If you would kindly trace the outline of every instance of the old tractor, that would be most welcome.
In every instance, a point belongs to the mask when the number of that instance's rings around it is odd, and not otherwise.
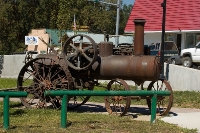
[[[160,63],[159,57],[155,56],[145,55],[149,52],[144,52],[144,30],[145,20],[141,19],[137,19],[133,21],[135,25],[134,46],[130,47],[114,47],[112,42],[103,41],[98,44],[89,36],[82,34],[77,34],[68,38],[64,44],[62,53],[60,54],[53,52],[46,54],[38,54],[35,59],[28,60],[21,70],[18,77],[17,86],[18,90],[28,92],[28,97],[21,99],[22,104],[28,108],[39,108],[52,107],[59,110],[61,103],[61,97],[57,96],[44,96],[44,90],[93,90],[95,86],[101,85],[98,82],[105,79],[110,81],[104,89],[120,91],[133,89],[126,83],[127,80],[131,81],[137,85],[141,85],[146,81],[150,81],[146,91],[153,90],[167,90],[171,91],[171,96],[161,96],[157,98],[158,112],[161,116],[167,114],[171,109],[173,101],[173,93],[170,84],[164,79],[160,77],[161,64]],[[130,106],[132,99],[146,99],[148,107],[151,107],[151,97],[113,96],[106,96],[104,99],[106,111],[107,110],[109,114],[116,113],[122,116],[126,114]],[[76,108],[84,104],[89,100],[90,96],[74,96],[68,98],[68,108]],[[145,89],[142,86],[141,89]]]

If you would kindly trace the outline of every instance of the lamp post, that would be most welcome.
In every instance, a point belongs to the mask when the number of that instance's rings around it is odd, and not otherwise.
[[[163,7],[163,11],[162,26],[162,31],[161,44],[162,42],[161,47],[161,52],[160,56],[161,70],[160,79],[165,79],[166,77],[164,75],[164,50],[165,36],[165,28],[166,14],[166,0],[163,0],[163,3],[161,3],[162,9]]]
[[[117,47],[119,43],[119,26],[120,12],[120,0],[117,1],[117,4],[106,2],[105,2],[101,0],[87,0],[89,1],[98,2],[110,5],[114,5],[117,6],[117,12],[116,25],[115,41],[115,47]]]

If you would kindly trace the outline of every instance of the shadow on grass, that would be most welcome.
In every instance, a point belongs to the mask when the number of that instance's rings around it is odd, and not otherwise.
[[[18,109],[14,111],[13,112],[9,111],[9,115],[12,116],[21,115],[25,113],[24,109]],[[0,115],[1,117],[4,116],[4,112],[1,112]]]
[[[69,109],[67,110],[71,112],[86,113],[107,113],[107,112],[106,108],[102,105],[87,103],[77,108],[73,109]],[[134,108],[134,104],[133,106],[129,108],[127,116],[131,116],[133,118],[137,118],[139,114],[140,115],[145,115],[143,116],[151,115],[151,112],[148,107],[138,106],[136,105]],[[173,114],[173,116],[177,116],[178,115],[174,112],[169,112],[169,114]]]
[[[23,103],[17,102],[13,102],[15,103],[11,102],[9,107],[12,108],[16,108],[24,106],[21,104]]]
[[[24,109],[18,109],[13,112],[9,114],[11,115],[14,116],[16,115],[20,115],[25,113]]]
[[[29,130],[30,128],[34,128],[32,129],[37,128],[41,128],[43,126],[33,125],[29,125],[25,127],[23,126],[9,126],[9,129],[12,129],[23,128],[23,130]]]
[[[94,113],[100,112],[101,113],[107,113],[107,112],[104,106],[95,104],[91,104],[87,103],[77,108],[73,109],[68,109],[68,111],[73,111],[71,112],[75,111],[81,113],[89,112]],[[147,115],[151,114],[150,110],[146,107],[130,107],[128,112],[131,113],[135,113],[139,114],[138,113],[140,114]]]

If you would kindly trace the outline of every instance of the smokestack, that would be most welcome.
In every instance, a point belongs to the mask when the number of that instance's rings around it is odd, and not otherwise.
[[[135,29],[134,42],[134,55],[144,55],[144,26],[146,21],[144,20],[146,19],[136,19],[133,21],[135,25]]]

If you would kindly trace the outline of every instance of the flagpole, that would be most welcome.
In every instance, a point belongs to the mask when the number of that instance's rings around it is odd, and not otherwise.
[[[76,25],[75,14],[74,15],[74,36],[76,32]]]

